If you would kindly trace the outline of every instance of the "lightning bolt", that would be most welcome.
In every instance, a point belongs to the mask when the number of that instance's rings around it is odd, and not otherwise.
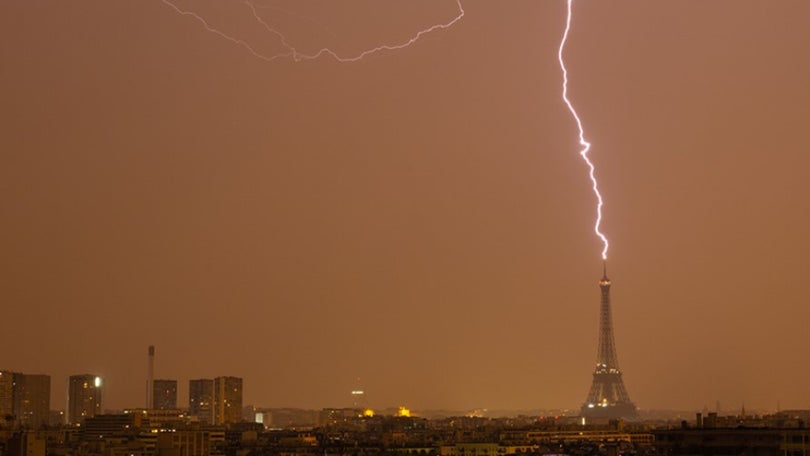
[[[203,17],[192,11],[181,9],[169,0],[161,0],[161,2],[181,15],[191,17],[197,21],[203,26],[205,30],[246,49],[249,53],[258,58],[267,61],[272,61],[282,57],[287,57],[291,55],[291,53],[284,53],[271,56],[266,55],[259,52],[255,49],[246,41],[233,37],[209,24]]]
[[[257,51],[249,42],[230,35],[225,32],[214,27],[204,18],[193,11],[182,9],[170,0],[159,0],[180,15],[191,17],[201,24],[205,30],[243,48],[257,58],[270,62],[282,58],[290,58],[296,62],[314,60],[326,56],[343,63],[356,62],[370,55],[386,51],[394,51],[406,48],[414,44],[426,35],[438,30],[444,30],[450,28],[463,18],[465,13],[460,0],[456,0],[459,13],[447,22],[436,24],[419,31],[407,40],[396,44],[384,44],[364,50],[354,55],[348,56],[342,56],[331,49],[324,47],[314,53],[309,54],[301,52],[287,40],[283,33],[272,27],[261,17],[256,8],[249,0],[242,1],[250,10],[254,19],[278,39],[279,43],[284,47],[286,51],[275,54],[268,54]]]
[[[248,42],[230,35],[214,27],[203,17],[192,11],[182,9],[170,0],[159,0],[180,15],[191,17],[200,23],[205,30],[243,48],[256,57],[269,62],[282,58],[290,58],[295,62],[313,60],[328,56],[339,62],[346,63],[359,61],[366,57],[380,52],[401,50],[414,44],[426,35],[439,30],[449,29],[462,19],[466,13],[460,0],[455,0],[459,11],[451,20],[420,30],[407,40],[396,44],[384,44],[364,50],[352,56],[342,56],[329,48],[325,47],[312,54],[303,53],[287,40],[284,34],[271,26],[259,13],[255,5],[249,0],[241,0],[248,7],[253,17],[263,28],[276,37],[286,51],[270,55],[258,51]],[[568,73],[563,56],[571,25],[573,0],[566,0],[567,12],[565,29],[558,50],[558,60],[563,75],[562,98],[577,125],[580,147],[580,155],[588,168],[593,191],[597,199],[596,216],[594,231],[603,244],[601,255],[603,260],[607,259],[609,244],[608,239],[600,229],[602,220],[603,198],[599,191],[593,162],[589,158],[591,143],[586,140],[583,124],[568,96]]]
[[[573,0],[567,0],[567,11],[566,24],[565,28],[558,52],[558,59],[563,76],[562,93],[562,97],[577,125],[579,134],[580,155],[586,164],[589,170],[589,176],[592,183],[592,188],[597,200],[597,214],[594,229],[596,234],[603,244],[603,248],[601,254],[603,260],[607,260],[607,254],[609,246],[608,238],[600,231],[602,217],[603,199],[601,193],[599,192],[597,180],[595,174],[595,167],[588,155],[592,144],[586,140],[583,124],[568,96],[568,73],[564,61],[563,54],[566,42],[571,28],[572,10],[572,6]]]
[[[290,11],[286,9],[271,5],[253,4],[256,9],[270,10],[279,12],[289,17],[296,19],[300,21],[307,22],[321,29],[330,35],[334,38],[338,38],[338,36],[334,33],[326,26],[320,22],[309,17]]]

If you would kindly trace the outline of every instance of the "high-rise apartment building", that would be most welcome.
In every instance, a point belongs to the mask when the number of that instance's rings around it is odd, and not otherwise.
[[[242,404],[243,382],[241,378],[225,376],[223,377],[216,377],[214,380],[214,424],[220,425],[230,423],[240,422],[242,419]]]
[[[156,379],[152,381],[153,389],[152,397],[153,399],[152,409],[161,410],[172,410],[177,409],[177,380]]]
[[[202,424],[213,424],[213,396],[214,382],[210,379],[197,379],[189,381],[189,415],[197,418]]]
[[[12,417],[14,425],[23,427],[37,429],[48,422],[50,406],[50,377],[46,375],[35,375],[6,371],[0,371],[0,415],[3,419],[1,424],[8,424],[4,417]]]
[[[102,380],[100,376],[88,374],[69,376],[68,387],[67,422],[70,424],[78,425],[82,423],[85,418],[92,417],[101,413],[102,389],[103,389]]]
[[[243,382],[241,378],[225,376],[212,379],[198,379],[189,381],[189,414],[196,417],[202,423],[219,425],[240,422],[242,418],[242,400]]]
[[[39,428],[48,423],[50,410],[50,376],[46,375],[26,374],[18,374],[14,373],[14,380],[13,409],[16,423],[20,426],[27,428],[35,429]]]

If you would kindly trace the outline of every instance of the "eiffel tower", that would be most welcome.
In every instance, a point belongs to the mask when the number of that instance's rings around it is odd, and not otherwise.
[[[581,409],[581,415],[589,418],[628,419],[634,419],[638,418],[636,407],[631,401],[624,385],[621,372],[618,365],[614,338],[610,300],[610,290],[611,282],[606,273],[606,261],[603,265],[603,276],[599,283],[601,294],[599,340],[596,368],[593,374],[593,381],[587,398]]]

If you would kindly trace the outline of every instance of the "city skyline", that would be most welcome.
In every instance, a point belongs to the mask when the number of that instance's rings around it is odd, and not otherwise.
[[[359,376],[370,407],[405,405],[412,409],[578,409],[591,382],[599,322],[599,242],[593,236],[593,195],[577,150],[576,127],[560,98],[561,73],[556,57],[565,18],[565,1],[464,2],[464,19],[410,46],[351,63],[263,61],[161,3],[88,0],[82,8],[49,0],[0,2],[0,186],[0,298],[7,327],[0,331],[1,370],[51,376],[51,409],[66,403],[66,378],[84,371],[104,378],[104,408],[142,407],[145,403],[145,347],[156,345],[154,379],[177,379],[179,405],[188,397],[188,380],[228,376],[245,379],[244,405],[315,408],[348,405]],[[608,3],[578,2],[566,51],[570,96],[586,123],[605,201],[604,228],[611,235],[610,268],[615,332],[627,388],[639,409],[738,409],[810,408],[810,366],[796,362],[810,315],[804,282],[809,273],[810,165],[804,124],[810,116],[810,3],[800,0],[699,2],[622,0]],[[268,0],[262,15],[307,53],[327,46],[352,51],[405,40],[427,25],[448,22],[459,12],[455,1],[354,2]],[[271,54],[279,45],[241,5],[201,0],[192,3],[213,24]]]

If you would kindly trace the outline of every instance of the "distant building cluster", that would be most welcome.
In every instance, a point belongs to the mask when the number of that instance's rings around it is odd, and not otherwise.
[[[49,375],[23,373],[0,370],[0,428],[39,429],[48,426],[70,425],[79,426],[88,420],[102,414],[104,382],[101,376],[93,374],[71,375],[67,381],[67,403],[64,411],[52,411],[50,402],[51,390],[51,379]],[[158,379],[153,381],[150,396],[153,405],[147,409],[157,416],[163,411],[174,417],[181,413],[190,419],[209,425],[222,425],[242,421],[242,378],[226,376],[212,379],[198,379],[189,381],[190,395],[188,413],[178,408],[177,380]]]
[[[102,401],[104,389],[104,380],[100,375],[90,374],[71,375],[67,381],[67,403],[64,411],[52,411],[50,406],[51,380],[49,375],[23,373],[0,370],[0,429],[40,429],[47,426],[80,426],[102,414]],[[154,421],[169,417],[169,421],[175,421],[178,417],[199,422],[206,425],[223,425],[242,421],[242,404],[243,382],[241,378],[230,376],[217,377],[213,379],[196,379],[189,382],[190,395],[188,413],[178,408],[177,379],[154,379],[155,346],[148,346],[146,407],[138,410],[149,411]]]

